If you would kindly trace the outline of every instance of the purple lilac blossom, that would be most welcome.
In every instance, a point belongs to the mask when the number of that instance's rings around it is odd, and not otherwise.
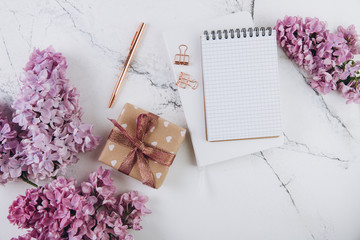
[[[359,104],[360,104],[360,86],[359,81],[351,81],[346,85],[342,82],[340,82],[339,86],[339,90],[340,90],[344,98],[347,99],[347,103],[353,102]]]
[[[338,86],[339,91],[343,94],[341,95],[348,101],[345,103],[349,103],[353,102],[359,104],[360,104],[360,61],[356,61],[350,60],[342,65],[340,68],[342,70],[342,74],[340,76],[340,80]]]
[[[28,229],[28,233],[12,240],[51,239],[57,240],[60,239],[93,239],[106,240],[110,239],[131,240],[134,238],[129,233],[129,228],[138,231],[142,229],[141,224],[141,217],[152,212],[145,205],[149,198],[140,195],[135,191],[119,195],[115,195],[116,190],[111,179],[109,170],[104,170],[100,167],[97,172],[90,173],[88,181],[84,182],[77,186],[75,179],[67,179],[62,176],[43,187],[34,188],[26,190],[25,195],[18,196],[9,209],[9,213],[8,218],[10,222],[16,225],[20,228]]]
[[[26,65],[24,74],[20,79],[22,84],[21,91],[18,97],[13,104],[15,111],[13,118],[13,122],[18,124],[22,130],[20,145],[25,160],[18,164],[18,168],[25,172],[25,176],[36,181],[55,176],[60,171],[64,172],[67,166],[77,162],[78,160],[77,154],[95,149],[99,141],[99,137],[93,135],[93,126],[82,122],[81,119],[83,113],[79,103],[79,94],[77,90],[69,85],[69,81],[65,75],[67,67],[66,59],[51,47],[44,50],[35,49]]]
[[[7,117],[3,116],[0,112],[0,184],[5,184],[6,182],[14,180],[21,176],[22,172],[26,170],[25,162],[24,157],[22,154],[22,149],[19,143],[20,140],[18,136],[18,132],[15,130],[14,125],[11,121],[8,121]]]
[[[353,24],[346,29],[339,26],[336,33],[330,33],[326,27],[326,23],[321,21],[317,18],[305,18],[305,21],[300,17],[285,16],[284,20],[278,20],[275,29],[277,33],[277,41],[289,58],[295,62],[298,66],[308,72],[311,77],[310,86],[320,92],[326,94],[334,90],[340,90],[345,98],[350,102],[359,103],[358,87],[359,75],[359,65],[348,65],[349,61],[354,57],[354,54],[360,54],[360,48],[359,39]]]
[[[360,45],[358,35],[355,29],[355,25],[351,25],[346,29],[345,30],[342,26],[338,26],[337,31],[339,36],[341,36],[347,41],[347,45],[349,46],[351,53],[355,55],[360,53]]]

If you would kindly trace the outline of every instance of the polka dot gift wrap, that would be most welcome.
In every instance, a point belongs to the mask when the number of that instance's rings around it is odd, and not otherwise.
[[[156,121],[148,129],[143,142],[148,149],[155,148],[159,150],[175,156],[185,138],[186,130],[160,117],[156,117]],[[99,158],[100,161],[118,170],[121,170],[122,163],[127,159],[134,148],[135,147],[120,143],[113,138],[111,134],[120,133],[118,128],[114,127],[107,141]],[[136,139],[137,120],[140,114],[149,114],[154,115],[146,111],[131,104],[126,103],[119,116],[117,122],[126,132],[132,139]],[[169,166],[164,165],[145,155],[146,161],[154,182],[153,187],[158,188],[162,185],[169,169]],[[138,162],[135,156],[134,163],[128,175],[140,181],[144,181],[139,168]]]

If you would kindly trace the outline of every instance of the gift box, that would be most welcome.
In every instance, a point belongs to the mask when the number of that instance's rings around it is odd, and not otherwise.
[[[117,121],[111,120],[115,126],[110,133],[109,137],[99,158],[100,161],[142,182],[142,183],[157,189],[161,186],[168,172],[170,166],[174,160],[177,152],[185,138],[186,130],[156,115],[139,108],[131,104],[126,103]]]

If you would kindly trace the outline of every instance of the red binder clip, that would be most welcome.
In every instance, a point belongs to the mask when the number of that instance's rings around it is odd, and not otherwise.
[[[187,86],[191,87],[194,91],[198,86],[198,82],[196,80],[192,80],[190,79],[190,75],[183,72],[181,72],[179,76],[179,78],[176,84],[177,86],[181,88],[186,89]]]
[[[181,44],[180,46],[179,44],[179,54],[177,54],[175,55],[174,64],[179,65],[189,65],[189,55],[186,54],[186,52],[188,48],[185,44]]]

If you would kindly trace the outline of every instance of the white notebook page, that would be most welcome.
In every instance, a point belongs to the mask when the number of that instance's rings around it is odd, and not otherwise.
[[[205,104],[207,136],[207,141],[218,141],[243,139],[280,136],[282,132],[281,125],[280,97],[276,37],[274,30],[271,35],[262,36],[261,31],[259,36],[247,37],[243,36],[225,39],[226,38],[207,39],[204,34],[201,39],[202,51],[202,60]]]
[[[201,45],[200,36],[204,29],[221,29],[238,27],[239,23],[244,27],[253,27],[251,15],[247,12],[240,12],[233,14],[217,18],[204,19],[204,21],[183,23],[173,27],[164,33],[164,38],[168,51],[169,61],[173,71],[173,80],[175,84],[178,79],[180,72],[184,72],[190,74],[191,78],[198,81],[200,86],[195,90],[178,88],[178,92],[180,96],[187,123],[189,135],[190,135],[196,158],[197,165],[202,167],[211,164],[217,163],[226,160],[235,159],[241,156],[271,148],[281,146],[284,140],[283,134],[277,138],[268,138],[234,141],[210,142],[206,140],[204,105],[201,55]],[[180,53],[178,48],[180,44],[185,44],[189,47],[187,52],[190,56],[190,64],[187,66],[173,64],[175,54]]]

